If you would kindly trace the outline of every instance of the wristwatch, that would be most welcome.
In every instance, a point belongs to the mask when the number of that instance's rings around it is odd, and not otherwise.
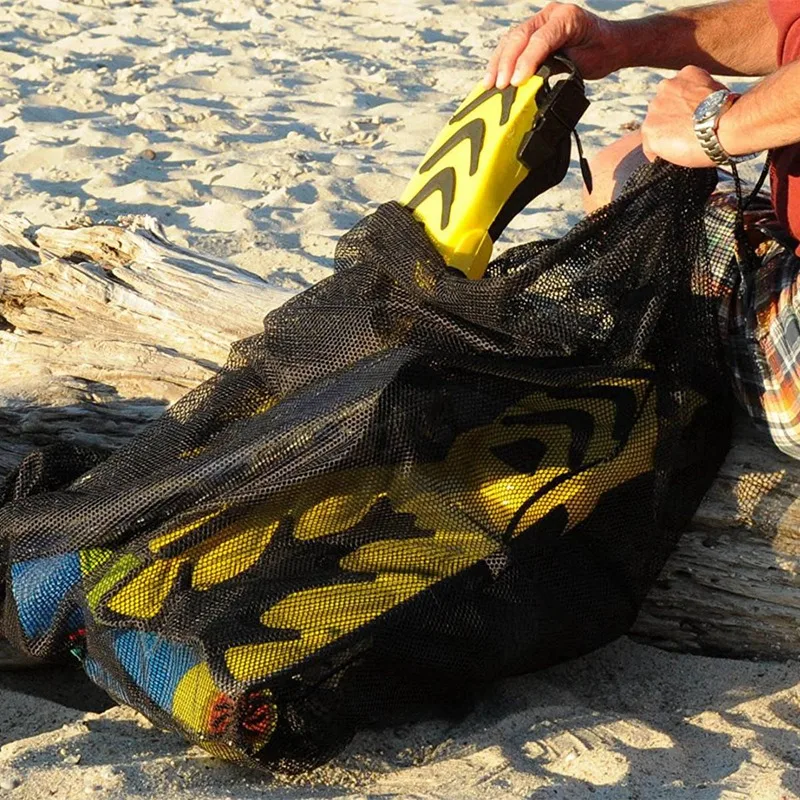
[[[712,162],[718,165],[743,162],[756,157],[758,152],[740,156],[731,156],[724,149],[719,140],[717,132],[720,118],[733,104],[740,97],[726,89],[721,89],[710,94],[698,105],[694,112],[694,130],[702,149]]]

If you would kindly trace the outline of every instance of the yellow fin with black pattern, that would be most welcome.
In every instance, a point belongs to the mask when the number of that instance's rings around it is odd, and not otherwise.
[[[512,218],[534,198],[563,179],[570,162],[570,136],[588,104],[583,92],[583,83],[574,66],[565,58],[557,56],[547,62],[537,74],[520,86],[500,90],[479,85],[470,93],[436,139],[400,199],[425,226],[427,234],[448,265],[475,279],[482,277],[490,259],[494,243]],[[550,82],[555,75],[563,76],[563,81]]]

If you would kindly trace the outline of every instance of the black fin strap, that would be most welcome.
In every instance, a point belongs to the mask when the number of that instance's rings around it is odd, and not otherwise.
[[[587,191],[591,196],[593,189],[593,179],[589,163],[585,156],[579,136],[576,129],[573,129],[573,134],[578,153],[578,157],[581,174]]]
[[[549,114],[556,119],[565,130],[570,132],[574,139],[577,147],[579,164],[582,177],[588,193],[591,194],[593,189],[593,179],[589,163],[585,156],[576,126],[579,118],[589,103],[584,100],[585,104],[578,114],[578,118],[571,121],[565,121],[557,112],[554,108],[548,109]]]

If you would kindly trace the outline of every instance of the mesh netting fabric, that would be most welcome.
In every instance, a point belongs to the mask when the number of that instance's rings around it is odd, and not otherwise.
[[[515,247],[493,263],[483,281],[470,282],[448,271],[418,223],[398,204],[383,205],[340,240],[335,274],[266,316],[263,333],[234,344],[225,369],[184,398],[132,443],[98,463],[89,452],[56,448],[31,455],[8,486],[0,516],[5,581],[4,632],[21,650],[44,658],[72,650],[91,677],[114,697],[226,758],[282,770],[302,770],[331,758],[361,726],[417,717],[436,704],[458,701],[488,680],[537,668],[592,650],[626,631],[728,448],[730,402],[717,339],[713,287],[709,284],[703,209],[716,180],[713,171],[681,170],[659,162],[638,172],[619,200],[584,221],[560,240]]]

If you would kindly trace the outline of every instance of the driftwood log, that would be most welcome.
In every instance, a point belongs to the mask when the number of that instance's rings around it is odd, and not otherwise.
[[[31,449],[61,439],[93,445],[116,446],[132,437],[181,395],[214,373],[225,360],[230,342],[259,331],[263,315],[286,300],[290,294],[229,262],[185,250],[168,242],[157,221],[138,217],[126,226],[104,225],[72,229],[30,228],[23,219],[3,218],[0,227],[0,479]],[[640,614],[633,634],[638,638],[671,649],[744,657],[787,658],[800,655],[800,464],[782,455],[746,419],[740,419],[732,449],[718,477]]]

